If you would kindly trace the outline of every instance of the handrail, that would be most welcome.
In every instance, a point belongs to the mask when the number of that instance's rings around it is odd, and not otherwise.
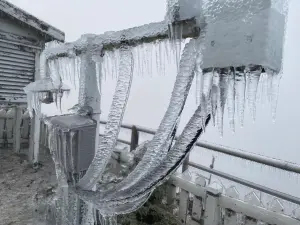
[[[188,162],[190,166],[204,171],[215,175],[226,179],[243,185],[257,190],[271,195],[284,200],[300,205],[300,198],[281,192],[252,182],[242,179],[226,173],[213,169],[211,169],[205,166],[203,166],[199,164],[191,162]]]
[[[264,156],[253,153],[245,152],[247,151],[236,150],[224,146],[220,146],[213,144],[205,142],[198,142],[197,141],[196,146],[208,149],[212,151],[221,153],[239,158],[244,159],[266,165],[283,170],[295,173],[300,174],[300,165],[299,165],[295,163],[285,161]],[[145,133],[154,135],[157,131],[154,129],[147,128],[140,126],[135,126],[138,131]],[[131,129],[135,125],[126,124],[122,124],[121,127],[127,129]],[[106,121],[101,120],[103,121],[100,121],[101,124],[106,124]],[[127,142],[128,141],[122,140],[123,142]]]
[[[243,179],[214,169],[192,162],[188,162],[188,165],[195,168],[226,179],[240,184],[257,190],[271,195],[281,199],[284,200],[300,205],[300,198],[275,190],[259,184],[249,181]],[[129,145],[131,144],[130,141],[127,141],[123,139],[118,139],[119,142]],[[103,121],[100,122],[103,123]],[[126,128],[130,126],[125,127]],[[102,134],[99,135],[102,136]]]

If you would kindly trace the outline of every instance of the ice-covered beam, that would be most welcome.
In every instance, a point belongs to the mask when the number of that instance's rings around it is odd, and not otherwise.
[[[79,55],[85,52],[89,49],[99,50],[100,51],[107,51],[118,48],[122,45],[136,46],[145,43],[149,43],[169,38],[170,36],[170,31],[169,26],[165,21],[160,22],[152,23],[119,31],[111,32],[106,32],[100,35],[89,35],[91,34],[84,35],[79,39],[72,43],[67,43],[55,48],[49,49],[48,53],[48,59],[51,59],[61,57],[73,56],[74,54]],[[181,21],[177,21],[173,23],[173,27],[182,26],[182,38],[189,38],[195,37],[199,36],[200,30],[197,24],[195,19],[189,19]],[[179,36],[176,38],[181,38]]]

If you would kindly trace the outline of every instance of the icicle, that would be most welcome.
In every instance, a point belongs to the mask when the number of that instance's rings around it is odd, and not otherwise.
[[[271,80],[270,95],[271,108],[272,118],[274,122],[276,118],[277,102],[278,102],[279,90],[280,81],[282,76],[282,73],[276,73],[276,72],[269,69],[266,69],[266,73],[267,73],[270,80]]]
[[[223,136],[223,122],[225,106],[227,98],[228,92],[228,84],[230,69],[228,68],[222,68],[224,69],[220,69],[220,85],[219,83],[220,91],[220,102],[218,106],[219,106],[217,110],[217,126],[219,130],[221,137]]]
[[[179,26],[175,26],[175,35],[174,33],[175,37],[175,38],[179,38],[177,39],[175,39],[175,44],[174,42],[175,48],[175,55],[177,72],[179,70],[179,66],[181,53],[182,37],[182,32],[183,26],[181,23]]]
[[[213,75],[213,83],[211,91],[211,105],[212,111],[213,125],[216,126],[216,121],[215,123],[216,117],[215,119],[216,115],[217,109],[220,97],[220,92],[219,87],[220,77],[218,72],[215,68]]]
[[[120,51],[120,55],[121,61],[119,68],[120,72],[118,79],[115,93],[113,99],[109,115],[108,116],[108,121],[105,127],[104,136],[102,137],[100,145],[98,149],[96,149],[95,156],[84,177],[79,181],[78,186],[85,189],[92,189],[102,174],[111,156],[111,154],[116,144],[117,138],[120,130],[120,126],[122,121],[126,106],[130,91],[132,81],[133,73],[133,56],[131,50],[126,47],[122,47]]]
[[[228,85],[228,98],[227,96],[228,114],[230,127],[233,132],[235,132],[235,73],[234,69],[231,69],[231,70],[228,76],[229,76]]]
[[[214,71],[213,68],[209,68],[211,69],[207,69],[203,70],[203,93],[206,97],[209,96],[212,86],[213,80],[213,75]]]
[[[146,44],[142,44],[141,49],[142,57],[141,61],[142,61],[141,67],[141,71],[142,75],[147,75],[148,77],[149,73],[149,62],[147,56],[147,46]]]
[[[156,50],[156,59],[157,73],[164,76],[165,74],[165,59],[163,55],[164,52],[162,52],[163,50],[162,45],[162,41],[159,41],[155,44],[157,45]]]
[[[171,41],[167,40],[169,41],[166,41],[164,46],[166,54],[166,56],[168,64],[171,64],[171,59],[170,52],[171,48],[170,47]]]
[[[256,114],[256,98],[259,80],[262,71],[262,67],[260,66],[250,66],[246,68],[246,74],[247,82],[248,94],[247,99],[248,97],[248,102],[251,114],[253,120],[255,120]]]
[[[63,94],[60,90],[59,93],[57,95],[58,106],[60,111],[61,114],[62,112],[62,100]]]
[[[97,55],[98,56],[93,56],[93,60],[95,61],[96,67],[96,71],[97,85],[100,96],[101,94],[102,86],[101,81],[102,83],[102,69],[103,59],[102,57]]]
[[[214,72],[213,68],[208,68],[210,69],[204,69],[203,72],[203,92],[202,90],[203,95],[206,100],[205,106],[206,112],[210,114],[212,112],[211,97],[211,92],[213,81],[213,76]],[[199,103],[202,104],[202,101]]]
[[[237,107],[238,116],[239,118],[241,127],[245,126],[244,125],[244,120],[245,102],[246,83],[245,70],[245,68],[243,67],[238,67],[236,68],[235,69],[235,88],[236,92],[235,95]]]
[[[151,77],[152,75],[152,70],[153,64],[152,60],[153,56],[152,54],[153,50],[153,44],[147,44],[146,51],[146,56],[148,60],[147,59],[148,63],[147,68],[147,72]]]

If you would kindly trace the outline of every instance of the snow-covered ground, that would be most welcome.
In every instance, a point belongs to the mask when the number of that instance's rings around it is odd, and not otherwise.
[[[41,160],[41,164],[35,169],[31,167],[26,159],[27,158],[25,154],[17,155],[11,150],[6,149],[6,150],[1,149],[0,152],[0,225],[44,225],[43,219],[45,215],[45,202],[53,196],[56,184],[55,170],[50,155],[42,151]]]

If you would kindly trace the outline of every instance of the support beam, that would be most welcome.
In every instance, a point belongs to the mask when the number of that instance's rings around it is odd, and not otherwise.
[[[41,108],[39,108],[37,113],[34,110],[33,114],[34,114],[32,118],[31,119],[30,138],[29,148],[28,157],[29,161],[33,164],[39,163],[38,162],[39,158],[39,154],[40,132],[40,120],[39,115],[41,112]],[[40,51],[36,51],[35,58],[35,80],[39,80],[40,78]]]
[[[130,151],[131,151],[135,150],[138,146],[139,142],[139,133],[136,127],[134,125],[131,130],[131,138],[130,147]]]
[[[50,49],[50,52],[47,53],[49,59],[55,59],[53,58],[72,56],[71,54],[76,53],[74,54],[79,55],[85,52],[89,49],[89,46],[92,46],[94,50],[98,48],[102,51],[110,51],[114,49],[120,48],[120,46],[126,44],[130,46],[137,46],[141,44],[154,42],[160,40],[168,39],[170,36],[170,32],[168,24],[164,21],[160,22],[152,23],[119,31],[113,32],[107,32],[103,34],[99,35],[93,35],[83,36],[78,40],[72,43],[66,43],[59,47],[54,49]],[[200,29],[197,25],[196,19],[190,19],[182,21],[174,22],[172,30],[179,26],[182,26],[182,38],[189,38],[198,37],[200,33]],[[85,41],[89,39],[89,42]],[[122,40],[126,40],[125,42]]]
[[[100,113],[101,97],[98,87],[98,83],[96,75],[96,64],[93,59],[91,54],[81,54],[81,59],[85,66],[81,66],[80,73],[80,83],[85,84],[80,87],[79,92],[78,102],[81,107],[91,107],[93,112],[92,119],[94,119],[97,123],[94,148],[95,150],[98,148],[99,142],[100,118]],[[79,205],[86,210],[82,211],[78,207],[77,213],[78,217],[82,219],[87,223],[88,219],[92,218],[93,212],[93,205],[89,203],[85,203],[84,201],[80,200]],[[87,151],[89,149],[84,149]],[[95,222],[97,221],[92,221]]]
[[[15,110],[14,126],[13,131],[13,146],[14,150],[16,153],[20,153],[21,143],[21,131],[22,114],[22,108],[18,107],[16,107]]]

